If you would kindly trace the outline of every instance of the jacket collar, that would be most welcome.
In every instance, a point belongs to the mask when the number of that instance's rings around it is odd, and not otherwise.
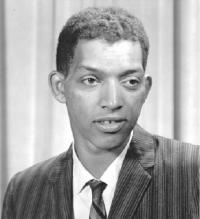
[[[73,164],[72,153],[72,146],[71,144],[68,150],[68,151],[61,154],[55,158],[54,163],[52,166],[52,167],[49,172],[48,179],[50,183],[57,183],[60,178],[62,174],[66,174],[66,171],[68,176],[72,177],[72,168]]]
[[[66,153],[63,153],[56,158],[52,167],[49,173],[49,177],[48,178],[51,186],[50,195],[53,198],[50,200],[53,200],[51,208],[52,214],[52,219],[54,215],[55,217],[56,218],[71,219],[74,217],[73,214],[73,185],[72,181],[73,177],[73,169],[72,150],[72,146],[70,146],[70,147]]]
[[[137,159],[141,164],[144,169],[146,169],[154,166],[155,162],[155,156],[156,144],[155,139],[153,136],[138,125],[136,125],[133,131],[133,137],[130,146],[129,153],[132,154],[136,154],[134,155],[138,158]]]
[[[145,192],[150,184],[151,180],[151,176],[148,171],[148,169],[153,167],[155,162],[155,143],[152,135],[142,129],[140,126],[136,125],[134,129],[133,137],[130,146],[123,163],[119,176],[114,196],[109,214],[108,219],[121,218],[132,218]]]

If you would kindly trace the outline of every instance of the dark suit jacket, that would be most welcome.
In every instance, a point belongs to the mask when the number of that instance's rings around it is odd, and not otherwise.
[[[157,136],[153,136],[142,129],[138,125],[134,130],[134,135],[122,166],[113,200],[108,218],[111,219],[127,219],[131,218],[138,219],[195,219],[199,218],[199,147],[193,145],[187,144]],[[2,219],[14,218],[21,219],[35,219],[46,218],[44,219],[56,218],[60,219],[65,218],[73,218],[72,173],[72,149],[70,148],[67,152],[30,168],[15,175],[9,184],[5,197],[3,208]]]

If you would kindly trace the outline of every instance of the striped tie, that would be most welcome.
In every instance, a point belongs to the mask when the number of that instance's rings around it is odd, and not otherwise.
[[[87,183],[90,187],[92,191],[92,206],[91,204],[89,219],[105,219],[107,218],[106,213],[106,211],[102,195],[103,191],[106,187],[107,185],[103,182],[99,181],[92,179],[94,180],[91,180]]]

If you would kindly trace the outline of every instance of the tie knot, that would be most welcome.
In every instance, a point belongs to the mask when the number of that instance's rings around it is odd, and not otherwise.
[[[107,184],[101,181],[100,181],[93,179],[89,181],[87,182],[89,183],[87,183],[90,187],[93,193],[95,192],[102,193],[106,187],[107,185]]]

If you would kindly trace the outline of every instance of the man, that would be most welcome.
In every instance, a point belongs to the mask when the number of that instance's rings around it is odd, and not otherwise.
[[[50,86],[55,97],[60,103],[66,103],[69,115],[74,141],[68,151],[56,157],[36,165],[16,175],[11,181],[8,187],[4,202],[2,218],[73,218],[77,219],[94,218],[124,219],[128,218],[141,219],[180,219],[199,218],[199,147],[149,134],[136,124],[143,104],[148,95],[153,80],[145,72],[149,47],[148,38],[140,21],[135,17],[122,9],[114,8],[89,8],[71,17],[66,24],[60,34],[57,49],[57,71],[50,73],[49,78]]]

